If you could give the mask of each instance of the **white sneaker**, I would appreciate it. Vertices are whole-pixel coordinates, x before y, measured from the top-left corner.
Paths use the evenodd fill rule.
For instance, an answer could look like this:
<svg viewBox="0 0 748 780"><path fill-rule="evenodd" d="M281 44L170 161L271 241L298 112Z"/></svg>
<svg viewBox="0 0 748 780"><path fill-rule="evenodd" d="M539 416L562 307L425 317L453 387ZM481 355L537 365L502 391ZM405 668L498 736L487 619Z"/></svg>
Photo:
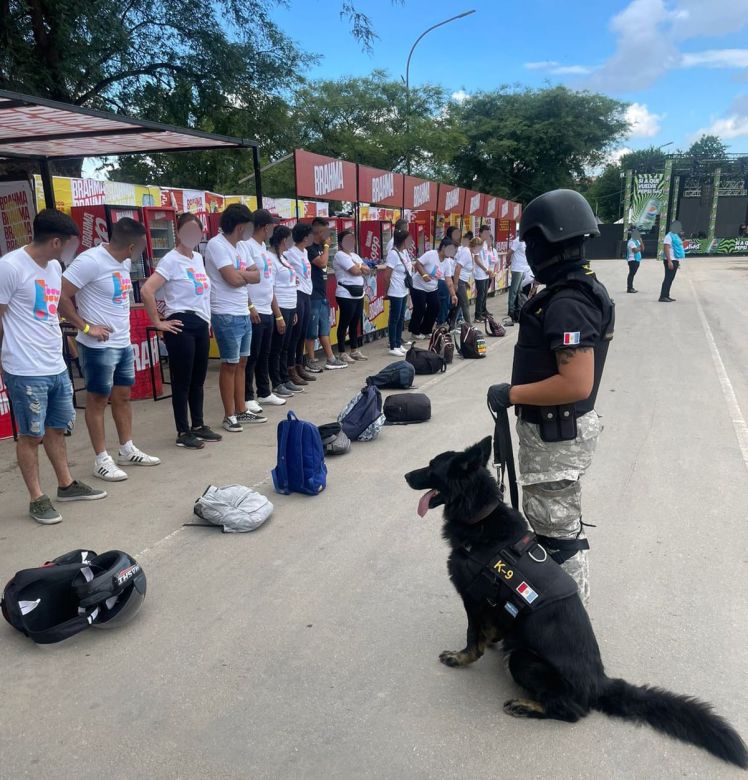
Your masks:
<svg viewBox="0 0 748 780"><path fill-rule="evenodd" d="M388 350L388 354L392 356L398 357L402 357L404 354L400 349L396 348Z"/></svg>
<svg viewBox="0 0 748 780"><path fill-rule="evenodd" d="M100 461L97 458L94 463L93 471L93 475L105 481L114 482L127 480L128 476L122 469L118 468L111 456L108 456Z"/></svg>
<svg viewBox="0 0 748 780"><path fill-rule="evenodd" d="M281 398L272 393L266 397L261 397L257 400L263 405L280 406L287 404L286 399Z"/></svg>
<svg viewBox="0 0 748 780"><path fill-rule="evenodd" d="M397 350L400 356L404 356L403 357L407 355L407 350L402 346L400 347L398 347Z"/></svg>
<svg viewBox="0 0 748 780"><path fill-rule="evenodd" d="M251 400L246 402L246 411L252 414L257 415L261 414L263 410L259 403L255 400Z"/></svg>
<svg viewBox="0 0 748 780"><path fill-rule="evenodd" d="M158 457L149 455L133 447L133 449L126 453L119 451L117 459L117 464L122 465L151 466L159 465L161 462Z"/></svg>
<svg viewBox="0 0 748 780"><path fill-rule="evenodd" d="M412 346L413 342L411 341L403 341L401 345L401 349L403 347L407 347Z"/></svg>

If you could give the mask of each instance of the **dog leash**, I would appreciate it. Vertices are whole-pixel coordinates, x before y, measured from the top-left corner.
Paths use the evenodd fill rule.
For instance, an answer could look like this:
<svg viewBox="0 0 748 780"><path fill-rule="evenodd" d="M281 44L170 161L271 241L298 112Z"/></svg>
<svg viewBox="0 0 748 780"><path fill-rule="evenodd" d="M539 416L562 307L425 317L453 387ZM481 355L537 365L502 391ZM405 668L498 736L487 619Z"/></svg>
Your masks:
<svg viewBox="0 0 748 780"><path fill-rule="evenodd" d="M505 475L508 479L511 503L515 509L519 509L519 498L508 413L506 408L497 404L493 406L490 388L486 402L495 423L493 440L494 450L494 466L497 471L497 480L499 484L500 494L503 500L505 488Z"/></svg>

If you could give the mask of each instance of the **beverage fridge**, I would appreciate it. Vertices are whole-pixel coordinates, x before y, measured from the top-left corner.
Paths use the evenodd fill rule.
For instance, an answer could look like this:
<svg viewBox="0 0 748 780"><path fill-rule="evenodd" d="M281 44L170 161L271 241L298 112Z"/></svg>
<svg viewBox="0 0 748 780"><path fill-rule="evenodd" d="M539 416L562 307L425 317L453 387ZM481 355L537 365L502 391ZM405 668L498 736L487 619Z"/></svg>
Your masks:
<svg viewBox="0 0 748 780"><path fill-rule="evenodd" d="M143 222L146 228L147 248L147 272L149 276L156 268L160 259L176 246L176 211L172 208L142 207Z"/></svg>

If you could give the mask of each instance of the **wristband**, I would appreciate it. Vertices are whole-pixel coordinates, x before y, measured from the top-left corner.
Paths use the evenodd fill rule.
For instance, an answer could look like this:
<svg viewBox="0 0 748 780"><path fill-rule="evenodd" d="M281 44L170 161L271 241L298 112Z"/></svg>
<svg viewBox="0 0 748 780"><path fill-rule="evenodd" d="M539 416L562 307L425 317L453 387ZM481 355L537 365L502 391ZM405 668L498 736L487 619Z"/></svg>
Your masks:
<svg viewBox="0 0 748 780"><path fill-rule="evenodd" d="M428 274L421 274L422 279L426 280L430 279L429 278Z"/></svg>
<svg viewBox="0 0 748 780"><path fill-rule="evenodd" d="M251 310L255 309L255 305L253 303L249 303L249 310Z"/></svg>
<svg viewBox="0 0 748 780"><path fill-rule="evenodd" d="M82 329L83 334L88 334L90 330L90 325L87 323L85 323L83 330Z"/></svg>
<svg viewBox="0 0 748 780"><path fill-rule="evenodd" d="M274 318L276 319L274 320L278 321L282 321L284 320L283 316L278 316Z"/></svg>

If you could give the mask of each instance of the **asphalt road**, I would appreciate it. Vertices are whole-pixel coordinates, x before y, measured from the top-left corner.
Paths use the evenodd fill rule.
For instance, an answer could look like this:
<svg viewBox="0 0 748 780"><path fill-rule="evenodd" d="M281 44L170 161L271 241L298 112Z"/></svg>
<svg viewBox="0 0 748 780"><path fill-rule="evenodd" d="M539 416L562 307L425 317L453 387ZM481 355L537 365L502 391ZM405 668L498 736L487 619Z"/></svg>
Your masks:
<svg viewBox="0 0 748 780"><path fill-rule="evenodd" d="M351 454L329 462L329 488L317 498L274 496L269 478L278 410L271 411L271 421L195 454L174 448L169 401L136 403L136 443L165 461L156 469L132 469L129 481L111 486L107 501L64 505L65 522L44 528L25 517L27 500L10 442L0 443L0 579L76 547L124 549L137 555L148 575L148 598L139 618L122 630L87 632L56 646L41 647L0 623L0 777L305 778L455 778L484 776L526 778L728 778L739 774L696 748L671 741L651 730L593 714L577 724L512 719L502 712L502 702L517 692L494 650L469 669L451 670L438 663L439 651L463 647L464 611L447 578L438 511L416 517L418 495L408 489L401 475L444 449L464 447L491 432L484 392L490 383L509 379L515 328L503 339L491 341L488 359L456 364L443 376L418 378L433 403L433 421L421 426L386 428L376 442L355 445ZM748 466L740 446L748 413L748 259L688 261L673 286L674 304L656 303L662 267L648 260L637 278L638 295L626 295L623 260L594 264L618 304L618 325L597 405L605 427L593 467L584 480L585 519L591 528L592 619L609 674L703 697L748 737L746 593ZM276 504L273 518L256 533L238 536L188 526L193 502L208 483L257 485ZM389 362L382 340L368 347L369 364L325 375L293 404L299 415L318 423L330 421L371 371ZM68 445L75 475L88 479L92 462L83 421ZM212 365L207 396L210 422L220 422L215 369ZM53 491L51 471L43 464L44 484ZM488 307L503 314L504 297Z"/></svg>

